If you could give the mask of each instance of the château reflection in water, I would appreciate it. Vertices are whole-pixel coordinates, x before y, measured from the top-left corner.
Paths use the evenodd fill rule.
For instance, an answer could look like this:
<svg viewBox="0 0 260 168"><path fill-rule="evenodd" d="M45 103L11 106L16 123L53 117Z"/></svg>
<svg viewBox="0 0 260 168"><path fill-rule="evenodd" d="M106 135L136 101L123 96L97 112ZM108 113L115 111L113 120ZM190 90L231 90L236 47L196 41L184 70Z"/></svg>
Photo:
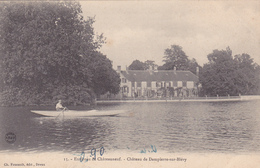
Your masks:
<svg viewBox="0 0 260 168"><path fill-rule="evenodd" d="M0 139L0 152L43 152L56 151L78 153L96 148L104 147L106 151L118 151L123 150L137 152L156 146L156 150L170 153L179 152L212 152L239 153L256 152L260 150L260 117L258 105L259 101L246 101L244 102L189 102L155 103L115 103L96 105L98 110L124 109L129 111L126 114L115 117L84 117L80 118L52 117L43 117L29 112L36 107L2 107L0 109L0 136L5 137L5 133L12 132L16 134L16 141L13 143L7 143L4 138ZM37 107L41 109L50 109L53 107Z"/></svg>

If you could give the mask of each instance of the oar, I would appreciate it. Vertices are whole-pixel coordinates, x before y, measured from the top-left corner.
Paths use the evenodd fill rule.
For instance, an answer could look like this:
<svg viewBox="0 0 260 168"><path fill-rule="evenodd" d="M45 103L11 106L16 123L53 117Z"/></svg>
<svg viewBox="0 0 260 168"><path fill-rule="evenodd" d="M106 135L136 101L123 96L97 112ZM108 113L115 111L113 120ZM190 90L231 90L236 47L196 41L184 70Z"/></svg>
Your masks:
<svg viewBox="0 0 260 168"><path fill-rule="evenodd" d="M70 110L66 107L65 106L59 115L54 119L58 118L61 113L62 113L64 117L64 111L66 110Z"/></svg>
<svg viewBox="0 0 260 168"><path fill-rule="evenodd" d="M66 110L70 110L66 107L64 107L63 111L62 109L63 116L64 118L64 111Z"/></svg>

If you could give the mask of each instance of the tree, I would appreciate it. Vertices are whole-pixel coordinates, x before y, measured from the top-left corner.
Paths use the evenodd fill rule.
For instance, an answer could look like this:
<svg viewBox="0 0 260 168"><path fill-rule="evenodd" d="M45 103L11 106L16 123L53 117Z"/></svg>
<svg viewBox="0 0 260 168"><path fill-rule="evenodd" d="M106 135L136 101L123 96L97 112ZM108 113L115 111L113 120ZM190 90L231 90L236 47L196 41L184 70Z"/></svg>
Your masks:
<svg viewBox="0 0 260 168"><path fill-rule="evenodd" d="M158 66L154 63L156 62L152 60L148 60L144 62L145 70L150 69L155 70Z"/></svg>
<svg viewBox="0 0 260 168"><path fill-rule="evenodd" d="M233 59L232 52L229 47L225 50L213 50L213 52L208 55L209 62L203 66L200 77L200 82L202 85L202 94L213 96L219 95L220 96L234 95L245 94L256 94L259 89L259 75L257 75L257 70L259 66L255 64L248 54L236 55Z"/></svg>
<svg viewBox="0 0 260 168"><path fill-rule="evenodd" d="M152 60L148 60L144 62L142 62L138 60L134 60L128 68L130 69L128 70L147 70L151 69L153 70L157 68L158 66L158 65L154 63L156 62Z"/></svg>
<svg viewBox="0 0 260 168"><path fill-rule="evenodd" d="M202 67L197 63L196 59L192 58L194 59L188 60L188 69L186 69L192 72L192 73L197 75L197 68L199 68L199 72L200 71Z"/></svg>
<svg viewBox="0 0 260 168"><path fill-rule="evenodd" d="M164 58L166 59L162 60L166 63L159 69L170 70L174 69L174 67L179 70L187 70L188 68L188 57L184 51L183 51L181 46L175 45L171 45L171 47L166 49L164 53Z"/></svg>
<svg viewBox="0 0 260 168"><path fill-rule="evenodd" d="M93 62L92 57L97 56L96 52L101 46L103 42L103 35L95 36L93 26L94 18L83 19L82 14L81 7L78 2L39 2L31 3L21 2L17 3L9 2L1 4L0 15L0 68L2 84L1 85L1 103L10 105L19 104L36 104L49 103L58 99L62 99L72 104L83 104L89 102L94 98L95 94L93 87L93 78L95 75L90 66Z"/></svg>
<svg viewBox="0 0 260 168"><path fill-rule="evenodd" d="M134 60L128 68L130 69L128 70L146 70L146 68L145 63L142 62L138 60Z"/></svg>
<svg viewBox="0 0 260 168"><path fill-rule="evenodd" d="M241 94L255 94L259 93L260 83L259 68L260 68L258 64L254 63L253 59L250 56L250 55L244 53L241 55L235 55L234 57L234 61L236 65L237 69L236 72L235 81L237 84L237 88Z"/></svg>
<svg viewBox="0 0 260 168"><path fill-rule="evenodd" d="M95 93L99 96L108 92L115 94L119 92L120 78L120 77L115 70L113 70L111 61L104 55L102 53L98 52L96 52L91 61L92 63L90 67L92 74L96 74L92 77L92 88L93 88Z"/></svg>
<svg viewBox="0 0 260 168"><path fill-rule="evenodd" d="M182 51L182 47L177 45L172 45L171 48L166 49L164 53L165 57L164 55L165 60L162 61L166 62L161 66L158 67L159 70L172 70L175 68L178 70L186 70L190 71L195 74L198 66L201 70L201 67L194 58L190 60L183 50Z"/></svg>

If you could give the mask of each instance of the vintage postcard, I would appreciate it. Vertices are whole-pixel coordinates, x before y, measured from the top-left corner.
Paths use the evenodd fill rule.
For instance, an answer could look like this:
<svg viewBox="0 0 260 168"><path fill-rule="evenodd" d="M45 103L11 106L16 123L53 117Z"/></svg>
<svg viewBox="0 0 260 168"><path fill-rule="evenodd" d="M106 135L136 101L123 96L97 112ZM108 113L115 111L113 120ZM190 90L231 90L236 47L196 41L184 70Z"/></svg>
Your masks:
<svg viewBox="0 0 260 168"><path fill-rule="evenodd" d="M6 168L13 167L25 168L36 167L52 168L61 167L73 168L130 167L141 168L146 167L181 168L255 168L260 166L260 56L260 1L196 1L191 1L16 1L0 1L0 167Z"/></svg>

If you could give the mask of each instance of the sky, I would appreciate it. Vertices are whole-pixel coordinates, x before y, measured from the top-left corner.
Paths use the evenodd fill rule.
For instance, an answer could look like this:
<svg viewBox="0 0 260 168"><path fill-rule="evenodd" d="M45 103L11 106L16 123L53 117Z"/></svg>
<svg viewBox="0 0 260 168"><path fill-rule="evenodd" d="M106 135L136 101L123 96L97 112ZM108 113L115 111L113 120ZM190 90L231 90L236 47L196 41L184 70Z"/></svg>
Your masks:
<svg viewBox="0 0 260 168"><path fill-rule="evenodd" d="M123 69L137 59L143 62L147 60L152 60L159 65L163 64L164 51L172 45L179 45L190 59L195 58L200 65L202 65L208 62L207 55L211 53L214 49L225 50L228 45L233 52L233 55L247 53L253 58L256 63L260 64L260 1L81 1L82 9L84 18L95 16L94 31L98 34L103 33L106 38L106 42L100 50L104 54L113 62L113 66L116 67L120 65Z"/></svg>

